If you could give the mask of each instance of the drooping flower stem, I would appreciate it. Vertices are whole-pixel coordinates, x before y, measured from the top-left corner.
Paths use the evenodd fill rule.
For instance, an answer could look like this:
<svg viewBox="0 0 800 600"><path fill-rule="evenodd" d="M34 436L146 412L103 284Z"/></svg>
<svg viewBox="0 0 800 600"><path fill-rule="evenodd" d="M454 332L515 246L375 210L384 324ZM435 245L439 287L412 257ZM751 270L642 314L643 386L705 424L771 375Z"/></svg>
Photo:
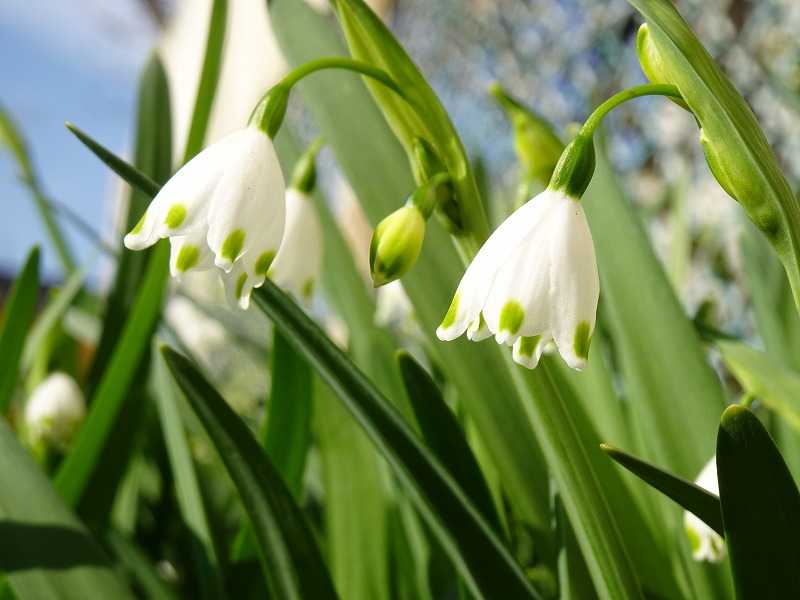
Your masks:
<svg viewBox="0 0 800 600"><path fill-rule="evenodd" d="M625 102L638 97L659 95L681 100L682 97L677 87L673 85L665 84L644 84L637 86L631 87L616 94L599 105L586 120L581 128L579 135L592 136L603 118L612 110Z"/></svg>
<svg viewBox="0 0 800 600"><path fill-rule="evenodd" d="M293 70L268 91L253 111L250 120L271 137L275 136L281 125L284 117L289 95L294 85L307 76L322 70L333 69L342 69L357 73L375 80L390 89L402 98L408 100L402 89L392 77L385 71L364 62L344 57L326 57L305 63Z"/></svg>

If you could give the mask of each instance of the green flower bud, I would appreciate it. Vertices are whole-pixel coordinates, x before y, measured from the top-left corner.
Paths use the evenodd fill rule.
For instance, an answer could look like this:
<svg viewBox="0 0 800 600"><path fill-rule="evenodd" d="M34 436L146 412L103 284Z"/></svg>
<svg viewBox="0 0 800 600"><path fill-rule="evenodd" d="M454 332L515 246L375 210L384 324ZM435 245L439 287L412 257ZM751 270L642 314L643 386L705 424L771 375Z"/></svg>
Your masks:
<svg viewBox="0 0 800 600"><path fill-rule="evenodd" d="M322 137L318 137L308 148L304 154L298 159L293 170L290 187L299 190L305 194L309 194L313 192L316 184L316 168L315 163L317 155L322 146L323 142Z"/></svg>
<svg viewBox="0 0 800 600"><path fill-rule="evenodd" d="M518 160L524 168L528 177L547 185L564 148L564 145L548 122L539 115L524 106L511 96L497 83L493 83L488 89L503 109L512 125L514 138L514 146Z"/></svg>
<svg viewBox="0 0 800 600"><path fill-rule="evenodd" d="M596 162L593 137L580 134L573 139L563 152L555 168L551 179L548 188L555 191L562 191L572 198L578 199L582 197L593 176Z"/></svg>
<svg viewBox="0 0 800 600"><path fill-rule="evenodd" d="M370 246L370 267L374 286L378 287L397 279L409 271L416 261L421 250L425 233L426 221L421 210L410 200L406 205L391 214L381 221L374 231Z"/></svg>
<svg viewBox="0 0 800 600"><path fill-rule="evenodd" d="M641 67L645 75L651 83L674 84L667 75L667 70L662 58L652 39L647 23L643 23L640 27L637 33L636 43L637 53ZM672 98L669 99L687 110L690 110L684 101Z"/></svg>

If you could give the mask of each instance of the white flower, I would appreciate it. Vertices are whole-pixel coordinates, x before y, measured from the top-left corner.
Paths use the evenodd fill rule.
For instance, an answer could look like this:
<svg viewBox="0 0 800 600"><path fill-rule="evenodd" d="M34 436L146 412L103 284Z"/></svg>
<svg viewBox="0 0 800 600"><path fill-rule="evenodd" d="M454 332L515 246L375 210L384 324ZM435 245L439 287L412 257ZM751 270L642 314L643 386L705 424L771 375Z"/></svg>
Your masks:
<svg viewBox="0 0 800 600"><path fill-rule="evenodd" d="M297 189L290 187L286 193L286 225L279 251L269 271L269 277L278 285L292 293L297 299L309 300L321 268L323 246L322 227L312 200L308 195Z"/></svg>
<svg viewBox="0 0 800 600"><path fill-rule="evenodd" d="M721 536L703 521L689 511L684 511L684 528L689 539L694 560L698 561L719 562L724 559L726 552L725 544ZM694 483L709 492L719 496L717 473L716 455L704 467Z"/></svg>
<svg viewBox="0 0 800 600"><path fill-rule="evenodd" d="M563 191L548 188L518 209L502 223L481 248L467 269L457 289L450 307L436 334L443 341L453 340L466 331L469 339L476 341L494 335L497 342L514 346L513 359L531 369L537 365L543 349L550 340L554 341L562 357L571 368L580 369L585 365L590 340L594 329L599 292L599 280L592 237L580 202Z"/></svg>
<svg viewBox="0 0 800 600"><path fill-rule="evenodd" d="M35 388L25 407L25 422L33 442L46 444L64 451L67 447L85 418L85 403L81 390L70 376L60 372L54 372Z"/></svg>
<svg viewBox="0 0 800 600"><path fill-rule="evenodd" d="M250 126L231 134L202 151L178 171L163 187L133 230L125 236L124 243L129 249L137 250L149 247L161 238L169 237L171 245L171 272L175 278L190 270L205 269L215 265L225 272L226 286L242 308L247 308L251 289L261 285L276 254L283 234L285 216L284 179L273 144L268 135L256 127Z"/></svg>

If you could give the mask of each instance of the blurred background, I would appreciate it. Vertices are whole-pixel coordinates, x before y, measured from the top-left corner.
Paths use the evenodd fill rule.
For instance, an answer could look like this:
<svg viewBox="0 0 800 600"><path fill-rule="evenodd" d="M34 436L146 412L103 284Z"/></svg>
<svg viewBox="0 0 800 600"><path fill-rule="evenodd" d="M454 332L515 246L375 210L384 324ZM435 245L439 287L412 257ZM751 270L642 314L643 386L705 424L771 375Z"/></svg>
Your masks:
<svg viewBox="0 0 800 600"><path fill-rule="evenodd" d="M131 144L138 74L152 48L159 45L170 75L176 138L183 139L197 76L209 8L208 0L84 0L79 11L67 0L4 0L0 10L0 103L26 138L41 188L55 208L77 262L88 265L90 286L104 286L109 268L99 240L114 241L114 216L123 185L67 132L62 123L68 119L123 156ZM598 102L620 88L644 81L635 56L635 35L639 22L626 1L560 0L384 0L371 2L415 58L450 112L474 160L481 162L490 194L502 208L511 206L519 178L507 121L486 90L495 80L551 121L562 134L570 123L583 119ZM737 273L736 237L739 221L737 210L710 176L701 156L691 118L674 104L658 99L642 99L614 112L608 142L613 163L633 200L640 206L654 242L691 315L710 299L720 307L719 326L743 329L741 289L727 284ZM800 175L800 64L795 34L800 26L800 4L792 0L692 0L677 3L704 43L724 65L757 114L786 171L795 181ZM271 36L264 0L238 0L231 5L232 34L227 41L220 95L214 109L209 142L242 123L258 95L284 71L283 62ZM44 245L44 281L59 282L63 274L56 251L50 245L27 187L21 182L11 153L0 152L0 195L5 217L0 222L0 275L6 288L34 241ZM323 158L324 181L339 213L351 211L330 155ZM300 102L294 102L293 117L310 140L314 125L306 122ZM369 232L354 232L359 247ZM315 0L315 9L327 11L326 2Z"/></svg>

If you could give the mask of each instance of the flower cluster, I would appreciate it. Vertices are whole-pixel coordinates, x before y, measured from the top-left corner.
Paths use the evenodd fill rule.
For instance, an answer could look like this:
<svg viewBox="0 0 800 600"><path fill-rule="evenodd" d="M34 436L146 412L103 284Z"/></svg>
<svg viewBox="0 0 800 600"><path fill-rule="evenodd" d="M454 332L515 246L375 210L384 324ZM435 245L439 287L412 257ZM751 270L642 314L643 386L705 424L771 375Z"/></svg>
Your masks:
<svg viewBox="0 0 800 600"><path fill-rule="evenodd" d="M308 295L318 271L321 258L321 233L317 215L305 194L291 188L287 191L279 161L270 137L258 127L250 126L231 134L202 151L178 171L160 190L137 225L124 238L125 246L135 251L147 248L162 238L169 238L171 247L170 269L174 278L191 271L218 267L221 271L228 298L245 310L249 305L251 291L263 284L266 277L275 273L278 282L300 297Z"/></svg>

